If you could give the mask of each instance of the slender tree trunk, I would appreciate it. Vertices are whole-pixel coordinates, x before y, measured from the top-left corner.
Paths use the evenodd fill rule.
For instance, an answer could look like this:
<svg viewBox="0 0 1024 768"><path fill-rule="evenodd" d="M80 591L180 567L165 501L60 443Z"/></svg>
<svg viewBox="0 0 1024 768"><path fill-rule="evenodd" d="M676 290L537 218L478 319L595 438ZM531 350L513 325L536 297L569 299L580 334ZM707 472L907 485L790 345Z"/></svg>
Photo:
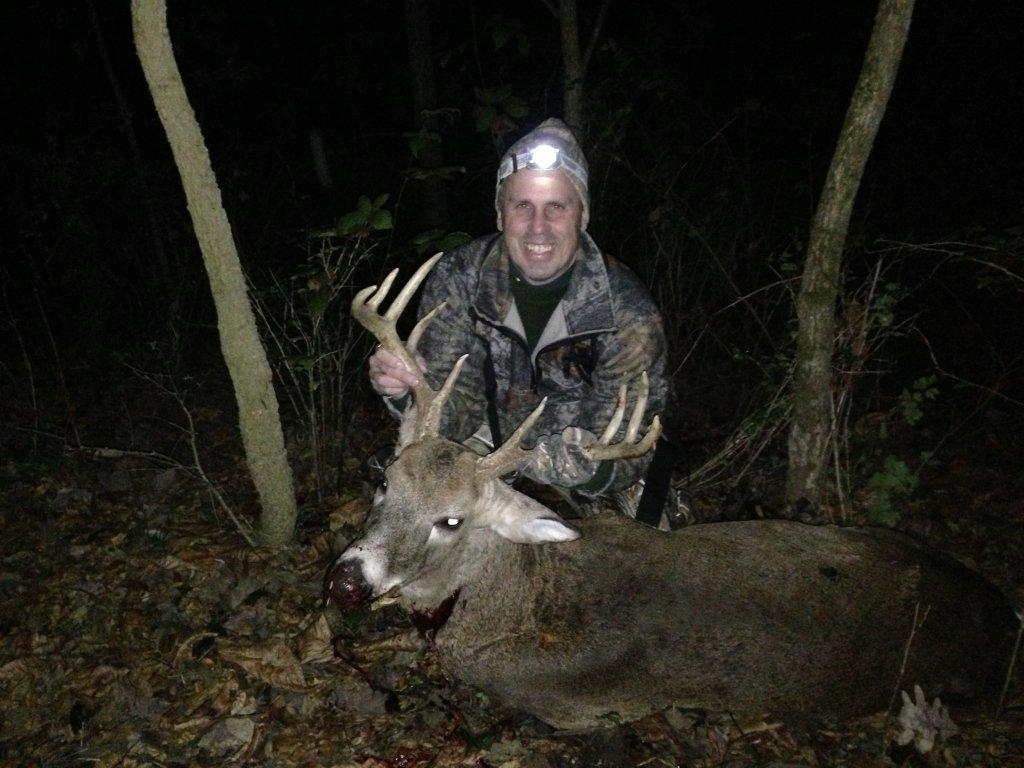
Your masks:
<svg viewBox="0 0 1024 768"><path fill-rule="evenodd" d="M433 113L437 108L436 82L434 72L428 8L426 0L405 0L405 20L408 44L414 118L417 128L435 133L439 131L438 120ZM442 149L440 143L430 142L419 153L419 165L426 173L422 183L422 209L419 219L427 228L444 227L448 224L447 199L445 181L442 177L429 173L443 165Z"/></svg>
<svg viewBox="0 0 1024 768"><path fill-rule="evenodd" d="M262 542L276 546L290 541L297 516L292 477L287 460L276 395L272 385L272 374L257 330L232 233L202 134L188 99L174 57L166 21L166 0L131 0L136 50L179 171L215 302L221 346L234 387L239 410L239 424L248 463L262 506L259 528Z"/></svg>
<svg viewBox="0 0 1024 768"><path fill-rule="evenodd" d="M603 0L586 48L581 47L579 25L578 0L559 0L558 15L561 37L563 61L563 119L581 139L586 132L586 120L584 101L586 73L611 0Z"/></svg>
<svg viewBox="0 0 1024 768"><path fill-rule="evenodd" d="M827 469L829 444L833 436L832 376L831 361L833 352L841 259L855 198L863 171L891 93L911 21L914 0L881 0L859 79L856 85L813 221L797 305L798 326L796 359L792 394L793 418L788 444L789 458L786 498L791 505L803 499L816 505L820 500Z"/></svg>
<svg viewBox="0 0 1024 768"><path fill-rule="evenodd" d="M579 28L577 0L560 0L559 6L563 64L564 120L576 133L582 133L584 127L584 84L583 57L579 40Z"/></svg>

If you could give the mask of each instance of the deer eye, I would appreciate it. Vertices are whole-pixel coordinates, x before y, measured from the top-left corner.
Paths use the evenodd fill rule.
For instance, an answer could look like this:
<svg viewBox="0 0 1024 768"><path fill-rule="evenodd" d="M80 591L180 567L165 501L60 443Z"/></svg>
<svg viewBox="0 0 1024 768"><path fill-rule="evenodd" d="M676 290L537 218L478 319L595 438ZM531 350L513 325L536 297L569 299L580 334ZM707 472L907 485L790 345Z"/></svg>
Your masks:
<svg viewBox="0 0 1024 768"><path fill-rule="evenodd" d="M451 517L446 518L442 518L435 523L435 528L448 531L454 531L459 529L463 522L463 518Z"/></svg>

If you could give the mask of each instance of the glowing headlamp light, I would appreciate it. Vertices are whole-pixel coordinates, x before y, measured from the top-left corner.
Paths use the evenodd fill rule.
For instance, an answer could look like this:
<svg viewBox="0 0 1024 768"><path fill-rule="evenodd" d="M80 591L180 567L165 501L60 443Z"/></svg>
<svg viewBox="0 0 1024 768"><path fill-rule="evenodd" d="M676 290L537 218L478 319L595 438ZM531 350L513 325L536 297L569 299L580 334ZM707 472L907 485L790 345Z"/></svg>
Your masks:
<svg viewBox="0 0 1024 768"><path fill-rule="evenodd" d="M537 170L552 170L561 167L574 176L586 187L588 180L587 171L579 164L566 155L558 148L550 144L539 144L522 153L516 154L509 154L504 157L498 169L498 179L499 183L509 176L521 169L526 168Z"/></svg>

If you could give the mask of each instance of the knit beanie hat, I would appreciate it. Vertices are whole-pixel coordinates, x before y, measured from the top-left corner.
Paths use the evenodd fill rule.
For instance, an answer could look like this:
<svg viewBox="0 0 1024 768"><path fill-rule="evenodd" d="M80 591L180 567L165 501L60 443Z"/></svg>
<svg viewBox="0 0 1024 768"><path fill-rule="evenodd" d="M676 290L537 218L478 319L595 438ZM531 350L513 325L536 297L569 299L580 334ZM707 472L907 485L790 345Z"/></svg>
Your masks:
<svg viewBox="0 0 1024 768"><path fill-rule="evenodd" d="M514 143L505 154L498 168L495 198L495 206L500 222L501 210L500 200L501 186L503 180L522 168L562 168L579 195L582 206L582 229L586 229L589 218L590 201L588 187L588 165L581 148L572 132L564 122L556 118L549 118Z"/></svg>

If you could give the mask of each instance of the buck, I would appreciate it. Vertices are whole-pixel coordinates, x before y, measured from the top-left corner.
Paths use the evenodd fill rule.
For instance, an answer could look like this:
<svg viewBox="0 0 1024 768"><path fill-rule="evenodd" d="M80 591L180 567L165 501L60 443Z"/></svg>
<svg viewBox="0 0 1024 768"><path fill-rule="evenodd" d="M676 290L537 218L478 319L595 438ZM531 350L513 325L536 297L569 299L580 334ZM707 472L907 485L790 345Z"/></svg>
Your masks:
<svg viewBox="0 0 1024 768"><path fill-rule="evenodd" d="M788 521L748 521L694 526L667 534L618 515L565 522L546 507L513 489L502 479L530 456L521 446L545 404L539 406L500 449L482 458L439 434L442 413L464 357L436 392L422 378L399 428L398 453L375 496L363 536L348 546L328 572L327 593L342 604L389 595L416 613L451 612L434 637L439 660L451 675L559 728L586 728L635 719L672 706L755 715L844 718L884 708L897 689L919 685L930 695L987 695L999 690L1018 623L1007 601L993 586L970 570L891 531L807 525ZM352 315L413 371L417 339L437 310L425 316L403 343L395 322L440 254L422 265L383 315L378 312L398 272L355 296ZM651 449L661 428L656 417L642 434L646 381L641 381L637 402L624 429L625 389L608 427L588 452L593 459L639 456Z"/></svg>

